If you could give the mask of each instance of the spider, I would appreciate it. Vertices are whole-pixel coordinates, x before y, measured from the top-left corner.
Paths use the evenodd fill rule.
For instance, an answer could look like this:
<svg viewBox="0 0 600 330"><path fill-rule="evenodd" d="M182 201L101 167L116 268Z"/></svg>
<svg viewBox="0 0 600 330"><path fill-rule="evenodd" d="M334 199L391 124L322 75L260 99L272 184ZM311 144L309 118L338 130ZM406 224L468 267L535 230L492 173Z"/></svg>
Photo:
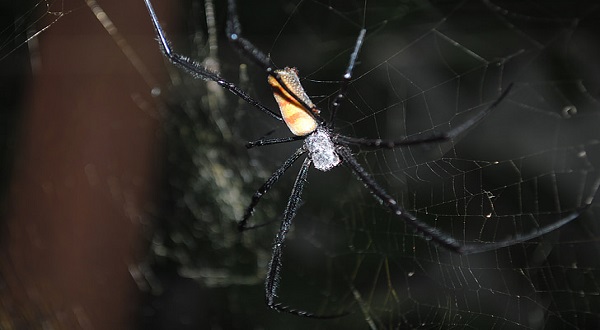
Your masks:
<svg viewBox="0 0 600 330"><path fill-rule="evenodd" d="M254 227L248 226L248 222L260 200L296 161L305 156L291 191L279 230L274 240L265 283L266 304L276 311L314 318L333 318L348 314L320 315L286 306L276 301L281 270L284 242L297 211L310 166L325 172L341 164L345 165L370 192L379 203L386 207L398 218L402 220L425 238L445 249L463 255L499 249L532 239L554 230L577 217L580 212L575 212L553 224L507 240L488 243L462 243L448 234L420 220L401 206L390 194L386 192L360 164L351 151L351 146L375 149L386 149L450 141L478 123L507 96L512 86L508 85L496 100L468 120L446 132L434 132L425 136L409 136L394 140L373 139L349 137L335 132L334 127L337 112L345 99L347 90L352 81L352 76L359 52L365 39L366 29L360 30L346 69L342 77L339 89L332 102L329 120L321 118L321 112L310 99L301 85L297 70L293 68L276 69L268 56L242 36L235 0L228 0L228 12L226 26L226 34L233 48L265 71L280 110L280 114L271 110L232 83L224 79L218 74L209 70L197 62L174 52L168 41L149 0L144 0L156 32L161 51L168 60L196 78L213 81L254 107L275 119L285 123L293 136L281 138L263 138L247 143L248 148L303 140L304 142L268 179L253 195L242 219L238 224L240 232Z"/></svg>

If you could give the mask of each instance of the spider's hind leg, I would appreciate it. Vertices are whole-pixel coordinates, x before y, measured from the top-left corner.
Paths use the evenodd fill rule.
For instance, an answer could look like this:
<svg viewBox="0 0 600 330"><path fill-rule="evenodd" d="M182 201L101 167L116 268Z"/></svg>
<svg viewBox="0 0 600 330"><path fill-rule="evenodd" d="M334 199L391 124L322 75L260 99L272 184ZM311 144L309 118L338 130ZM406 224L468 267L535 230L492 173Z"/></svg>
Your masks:
<svg viewBox="0 0 600 330"><path fill-rule="evenodd" d="M235 0L228 0L228 15L226 29L227 36L232 44L241 54L249 59L269 73L273 72L273 70L270 59L261 51L249 41L242 36L241 26L237 12L237 5Z"/></svg>
<svg viewBox="0 0 600 330"><path fill-rule="evenodd" d="M328 124L329 128L333 130L337 112L346 96L348 87L352 79L353 72L358 56L358 54L363 44L366 32L366 29L362 28L360 32L355 44L354 49L350 57L349 63L345 72L342 79L338 93L335 97L331 104L332 106L330 117L330 120Z"/></svg>
<svg viewBox="0 0 600 330"><path fill-rule="evenodd" d="M250 97L247 93L240 89L232 83L222 78L219 74L208 69L201 64L185 56L179 54L174 51L169 43L156 14L150 0L144 0L157 36L160 48L164 56L172 63L178 66L194 77L209 81L213 81L254 107L263 112L280 121L282 120L281 116L264 106L259 102Z"/></svg>
<svg viewBox="0 0 600 330"><path fill-rule="evenodd" d="M488 106L465 122L445 132L435 132L414 137L410 136L395 140L357 138L340 135L336 135L336 141L343 145L355 145L377 149L382 148L387 149L391 149L399 147L433 143L442 143L451 140L464 133L479 123L493 110L501 103L510 92L513 85L511 82L502 92L499 97Z"/></svg>
<svg viewBox="0 0 600 330"><path fill-rule="evenodd" d="M297 103L301 105L305 112L320 123L324 122L315 109L308 104L302 97L292 90L288 83L285 82L280 75L280 70L275 69L269 57L255 46L248 40L242 36L241 26L237 12L236 0L228 0L228 15L226 27L227 36L233 47L243 56L252 61L266 72L270 76L277 81L280 87L295 99Z"/></svg>

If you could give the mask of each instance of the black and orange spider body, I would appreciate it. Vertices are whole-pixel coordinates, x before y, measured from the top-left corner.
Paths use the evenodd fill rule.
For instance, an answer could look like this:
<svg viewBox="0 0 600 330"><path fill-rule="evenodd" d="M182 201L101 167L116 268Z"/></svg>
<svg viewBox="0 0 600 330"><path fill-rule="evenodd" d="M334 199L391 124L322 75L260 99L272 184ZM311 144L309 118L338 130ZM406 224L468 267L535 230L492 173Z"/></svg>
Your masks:
<svg viewBox="0 0 600 330"><path fill-rule="evenodd" d="M575 212L547 227L504 241L489 243L463 243L438 229L420 220L406 210L374 180L353 155L351 147L358 147L375 149L392 148L450 141L478 123L506 97L512 85L508 85L492 103L463 123L446 132L434 132L430 134L406 137L394 140L355 138L339 134L334 131L336 115L346 96L346 91L352 80L352 76L358 55L365 39L366 29L360 30L346 70L342 76L338 92L331 103L329 121L322 120L319 111L302 88L297 70L293 68L275 69L267 56L242 35L237 13L235 0L228 0L227 36L233 47L242 55L263 69L268 76L268 82L272 87L281 115L265 106L236 86L192 60L172 51L149 0L144 0L151 16L161 49L169 61L196 77L215 82L257 109L286 124L293 136L289 137L257 140L247 143L248 148L304 140L303 144L281 165L253 195L251 201L238 225L241 231L252 227L247 224L260 200L297 160L305 156L288 200L280 227L273 243L273 250L265 282L265 296L267 305L272 309L301 316L323 318L338 317L345 314L319 315L288 307L276 302L281 270L284 241L296 214L310 165L322 171L327 171L343 163L381 204L388 208L398 219L403 221L421 235L447 250L462 254L478 253L512 245L537 237L558 228L577 217L579 213Z"/></svg>
<svg viewBox="0 0 600 330"><path fill-rule="evenodd" d="M302 100L306 105L310 107L310 111L307 111L302 104L297 101L273 76L268 76L268 83L272 86L274 97L278 104L284 121L292 133L297 136L302 136L307 135L316 130L318 123L314 115L319 115L320 112L310 99L304 90L300 82L298 75L298 69L287 67L281 70L275 70L275 75L279 76L284 83L292 93Z"/></svg>
<svg viewBox="0 0 600 330"><path fill-rule="evenodd" d="M268 77L268 82L272 86L274 95L282 115L283 120L291 132L296 136L305 137L304 145L309 154L314 166L321 171L327 171L340 164L340 159L335 150L335 147L330 134L327 134L327 129L319 126L319 123L315 117L320 112L310 99L304 90L300 82L297 69L287 67L282 70L276 70L274 74L278 75L292 93L302 100L310 109L307 109L301 104L289 93L282 86L276 79L271 76Z"/></svg>

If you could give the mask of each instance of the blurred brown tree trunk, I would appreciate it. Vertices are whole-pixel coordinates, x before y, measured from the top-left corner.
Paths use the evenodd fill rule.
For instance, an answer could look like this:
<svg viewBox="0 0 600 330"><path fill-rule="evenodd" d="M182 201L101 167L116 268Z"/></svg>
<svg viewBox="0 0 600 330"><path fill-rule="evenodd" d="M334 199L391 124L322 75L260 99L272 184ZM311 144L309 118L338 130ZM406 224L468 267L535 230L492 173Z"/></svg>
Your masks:
<svg viewBox="0 0 600 330"><path fill-rule="evenodd" d="M95 16L84 1L64 0L64 10L74 9L39 36L39 67L34 67L34 76L20 133L12 180L9 189L7 222L3 230L0 265L0 279L4 281L0 290L0 328L36 329L50 324L59 329L131 329L137 313L137 290L129 269L138 262L146 244L141 234L153 203L161 152L160 123L150 95L151 85L134 66L100 22L101 16ZM146 77L165 78L164 66L143 1L106 0L99 4L148 69ZM168 21L170 15L162 10L157 2L160 17Z"/></svg>

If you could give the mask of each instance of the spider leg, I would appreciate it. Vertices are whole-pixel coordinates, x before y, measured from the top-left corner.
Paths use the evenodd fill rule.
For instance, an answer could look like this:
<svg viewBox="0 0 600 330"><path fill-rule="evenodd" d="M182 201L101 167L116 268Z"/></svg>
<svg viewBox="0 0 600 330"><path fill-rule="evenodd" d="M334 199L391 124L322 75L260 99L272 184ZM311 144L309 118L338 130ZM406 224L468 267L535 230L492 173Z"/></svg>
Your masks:
<svg viewBox="0 0 600 330"><path fill-rule="evenodd" d="M256 206L259 202L263 195L267 193L271 188L281 177L306 151L303 147L297 149L295 153L286 160L257 191L253 194L251 202L246 209L242 220L238 223L238 227L239 231L243 231L261 226L263 225L252 226L248 226L247 223L249 219L252 215Z"/></svg>
<svg viewBox="0 0 600 330"><path fill-rule="evenodd" d="M498 106L499 103L503 101L510 91L513 85L511 83L494 102L482 111L465 122L446 132L436 132L423 136L411 137L407 137L397 140L369 139L357 138L340 135L336 135L336 141L345 145L358 145L373 148L394 148L403 146L407 146L425 143L432 143L449 141L477 124L491 111Z"/></svg>
<svg viewBox="0 0 600 330"><path fill-rule="evenodd" d="M357 60L358 54L362 46L366 32L366 29L361 29L358 37L353 51L350 57L349 63L347 68L343 76L339 91L332 103L332 108L330 118L328 125L329 128L333 129L335 120L336 114L341 104L346 97L347 89L350 83L352 76L353 70Z"/></svg>
<svg viewBox="0 0 600 330"><path fill-rule="evenodd" d="M233 47L237 49L240 54L249 59L264 70L269 75L273 77L285 90L291 96L301 105L307 113L320 123L324 122L321 117L314 113L313 112L308 104L292 91L276 72L269 57L255 46L248 40L242 36L241 26L237 12L236 0L228 0L228 15L226 27L226 33Z"/></svg>
<svg viewBox="0 0 600 330"><path fill-rule="evenodd" d="M294 184L292 190L288 203L284 212L284 217L279 230L273 244L273 250L271 259L269 263L267 275L265 283L266 297L266 302L269 307L275 310L305 317L318 318L334 318L346 315L347 313L332 315L319 315L296 309L291 308L275 302L276 297L280 280L280 275L282 263L282 253L286 236L291 226L292 221L296 214L306 180L311 161L310 157L307 157L301 167Z"/></svg>
<svg viewBox="0 0 600 330"><path fill-rule="evenodd" d="M576 211L570 213L561 219L550 225L539 229L534 230L524 235L516 235L513 239L489 243L472 244L464 245L460 253L465 255L485 252L494 250L519 244L544 235L560 228L575 219L579 217L582 212L588 207L584 206Z"/></svg>
<svg viewBox="0 0 600 330"><path fill-rule="evenodd" d="M226 26L226 32L229 39L237 50L244 56L269 73L273 72L273 68L269 57L257 48L248 40L243 37L242 38L241 27L237 13L237 6L235 0L228 0L228 16Z"/></svg>
<svg viewBox="0 0 600 330"><path fill-rule="evenodd" d="M421 221L398 205L397 201L387 193L357 161L351 153L349 149L345 147L341 147L336 150L338 154L342 159L345 165L347 165L358 178L382 204L388 207L395 215L399 217L421 234L447 249L458 253L462 253L462 245L455 239L436 228L429 225Z"/></svg>
<svg viewBox="0 0 600 330"><path fill-rule="evenodd" d="M225 80L216 73L212 72L199 63L192 60L173 51L159 22L155 12L149 0L144 0L148 10L157 35L160 48L164 55L170 62L180 67L193 76L199 78L206 80L213 81L251 105L276 119L281 121L282 117L278 114L262 105L262 104L255 100L242 90L237 87L232 83Z"/></svg>
<svg viewBox="0 0 600 330"><path fill-rule="evenodd" d="M276 138L268 139L264 138L246 143L246 148L250 149L250 148L268 145L275 144L290 142L304 139L307 137L305 136L294 136L290 137Z"/></svg>
<svg viewBox="0 0 600 330"><path fill-rule="evenodd" d="M341 147L337 149L338 155L342 158L344 162L365 185L378 200L418 232L444 248L462 255L472 254L486 252L518 244L539 237L557 229L577 218L586 207L582 208L570 213L563 218L552 224L541 229L534 230L524 235L520 235L510 240L489 243L467 244L463 244L446 233L421 221L413 215L402 208L398 204L372 177L358 162L351 153L349 149L345 147Z"/></svg>

